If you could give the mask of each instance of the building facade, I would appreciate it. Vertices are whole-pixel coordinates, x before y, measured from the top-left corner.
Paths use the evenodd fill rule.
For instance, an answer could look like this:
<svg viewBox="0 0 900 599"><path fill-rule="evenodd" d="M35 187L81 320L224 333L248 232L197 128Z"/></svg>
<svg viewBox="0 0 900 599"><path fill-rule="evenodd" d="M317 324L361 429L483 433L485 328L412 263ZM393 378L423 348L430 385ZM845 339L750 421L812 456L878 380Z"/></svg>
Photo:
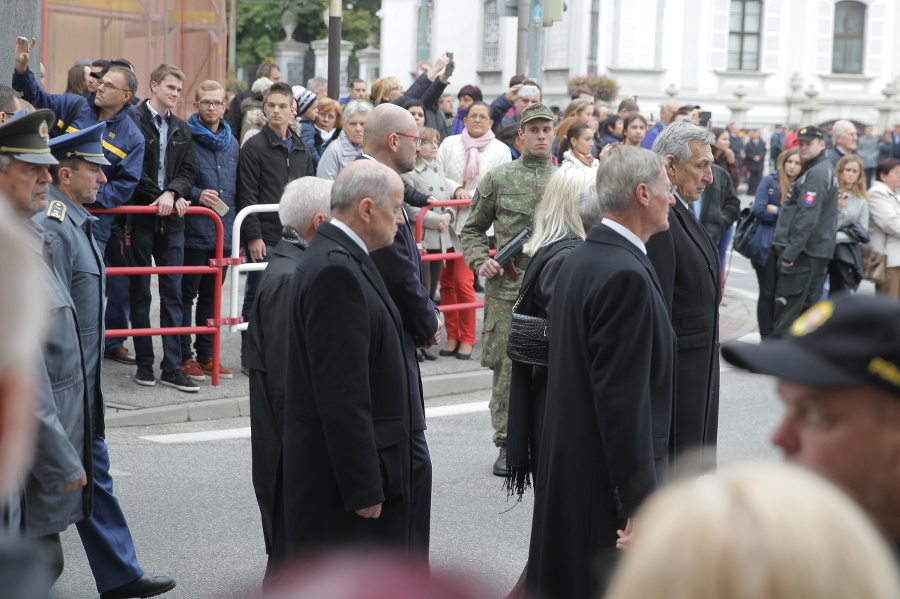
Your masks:
<svg viewBox="0 0 900 599"><path fill-rule="evenodd" d="M645 116L657 117L659 103L672 98L681 103L697 103L713 113L713 122L720 124L736 116L748 125L778 122L802 124L846 118L883 128L900 118L897 103L900 84L900 37L891 32L900 31L900 2L893 0L622 0L568 0L563 21L545 29L542 74L546 103L564 107L568 100L566 79L593 71L611 75L621 86L619 97L636 96ZM445 50L454 51L457 64L450 91L469 83L481 86L488 102L504 90L516 67L517 18L498 15L498 0L383 0L381 71L410 82L416 66L417 35L420 11L427 11L428 34L432 57Z"/></svg>

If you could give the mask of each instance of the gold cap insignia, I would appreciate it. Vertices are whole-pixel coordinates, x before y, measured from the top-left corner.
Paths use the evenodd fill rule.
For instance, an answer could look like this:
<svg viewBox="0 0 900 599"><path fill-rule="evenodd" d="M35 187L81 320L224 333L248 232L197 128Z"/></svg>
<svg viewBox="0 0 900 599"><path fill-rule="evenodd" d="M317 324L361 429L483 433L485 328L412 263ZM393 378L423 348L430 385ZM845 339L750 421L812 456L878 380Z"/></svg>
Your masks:
<svg viewBox="0 0 900 599"><path fill-rule="evenodd" d="M45 120L41 120L38 133L41 136L45 143L49 143L49 128Z"/></svg>
<svg viewBox="0 0 900 599"><path fill-rule="evenodd" d="M813 306L793 322L790 330L791 334L796 337L803 336L812 332L817 329L823 324L832 316L834 309L834 303L830 300L825 300Z"/></svg>

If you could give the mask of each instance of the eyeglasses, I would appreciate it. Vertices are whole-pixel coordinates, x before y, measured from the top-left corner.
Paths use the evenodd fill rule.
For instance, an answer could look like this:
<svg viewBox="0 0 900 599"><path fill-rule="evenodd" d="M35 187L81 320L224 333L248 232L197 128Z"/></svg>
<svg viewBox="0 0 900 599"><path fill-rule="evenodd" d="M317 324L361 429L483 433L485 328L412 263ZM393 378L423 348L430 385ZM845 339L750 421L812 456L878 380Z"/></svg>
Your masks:
<svg viewBox="0 0 900 599"><path fill-rule="evenodd" d="M224 108L225 103L220 101L208 101L204 100L204 101L197 102L199 106L205 109L212 107L218 109Z"/></svg>
<svg viewBox="0 0 900 599"><path fill-rule="evenodd" d="M106 81L101 79L98 84L98 87L104 87L113 90L120 91L124 93L130 93L130 91L126 89L117 87Z"/></svg>
<svg viewBox="0 0 900 599"><path fill-rule="evenodd" d="M674 185L669 185L667 189L667 193L670 195L675 195L677 191L677 187Z"/></svg>
<svg viewBox="0 0 900 599"><path fill-rule="evenodd" d="M423 138L421 137L414 136L400 133L395 133L395 135L396 135L409 138L415 140L415 145L418 147L422 145Z"/></svg>
<svg viewBox="0 0 900 599"><path fill-rule="evenodd" d="M491 121L490 116L483 115L477 114L470 114L465 117L466 121L470 119L474 121Z"/></svg>

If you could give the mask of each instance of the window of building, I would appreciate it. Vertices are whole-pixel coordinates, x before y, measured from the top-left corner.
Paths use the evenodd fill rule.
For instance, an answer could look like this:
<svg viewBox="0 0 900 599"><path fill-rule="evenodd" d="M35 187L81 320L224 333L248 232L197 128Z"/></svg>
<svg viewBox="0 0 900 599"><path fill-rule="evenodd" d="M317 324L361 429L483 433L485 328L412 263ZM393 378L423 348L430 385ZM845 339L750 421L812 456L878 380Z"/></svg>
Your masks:
<svg viewBox="0 0 900 599"><path fill-rule="evenodd" d="M866 7L861 2L846 0L836 3L835 10L832 62L832 73L838 73L863 74L863 56L865 25Z"/></svg>
<svg viewBox="0 0 900 599"><path fill-rule="evenodd" d="M759 70L759 63L761 40L762 0L731 0L730 8L729 29L728 64L728 70L744 70L755 71Z"/></svg>
<svg viewBox="0 0 900 599"><path fill-rule="evenodd" d="M484 12L483 50L482 67L485 69L500 69L500 46L499 42L500 34L500 22L496 0L487 0L484 4Z"/></svg>

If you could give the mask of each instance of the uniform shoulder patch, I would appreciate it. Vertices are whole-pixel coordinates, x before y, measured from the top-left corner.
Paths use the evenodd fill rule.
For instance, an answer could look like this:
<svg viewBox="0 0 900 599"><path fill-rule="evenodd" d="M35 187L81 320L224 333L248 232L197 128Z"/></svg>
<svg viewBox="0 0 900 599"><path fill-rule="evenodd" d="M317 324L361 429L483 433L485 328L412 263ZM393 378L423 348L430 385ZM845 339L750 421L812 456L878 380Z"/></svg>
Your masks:
<svg viewBox="0 0 900 599"><path fill-rule="evenodd" d="M54 200L50 202L46 213L48 218L61 222L65 221L66 205L62 201Z"/></svg>

